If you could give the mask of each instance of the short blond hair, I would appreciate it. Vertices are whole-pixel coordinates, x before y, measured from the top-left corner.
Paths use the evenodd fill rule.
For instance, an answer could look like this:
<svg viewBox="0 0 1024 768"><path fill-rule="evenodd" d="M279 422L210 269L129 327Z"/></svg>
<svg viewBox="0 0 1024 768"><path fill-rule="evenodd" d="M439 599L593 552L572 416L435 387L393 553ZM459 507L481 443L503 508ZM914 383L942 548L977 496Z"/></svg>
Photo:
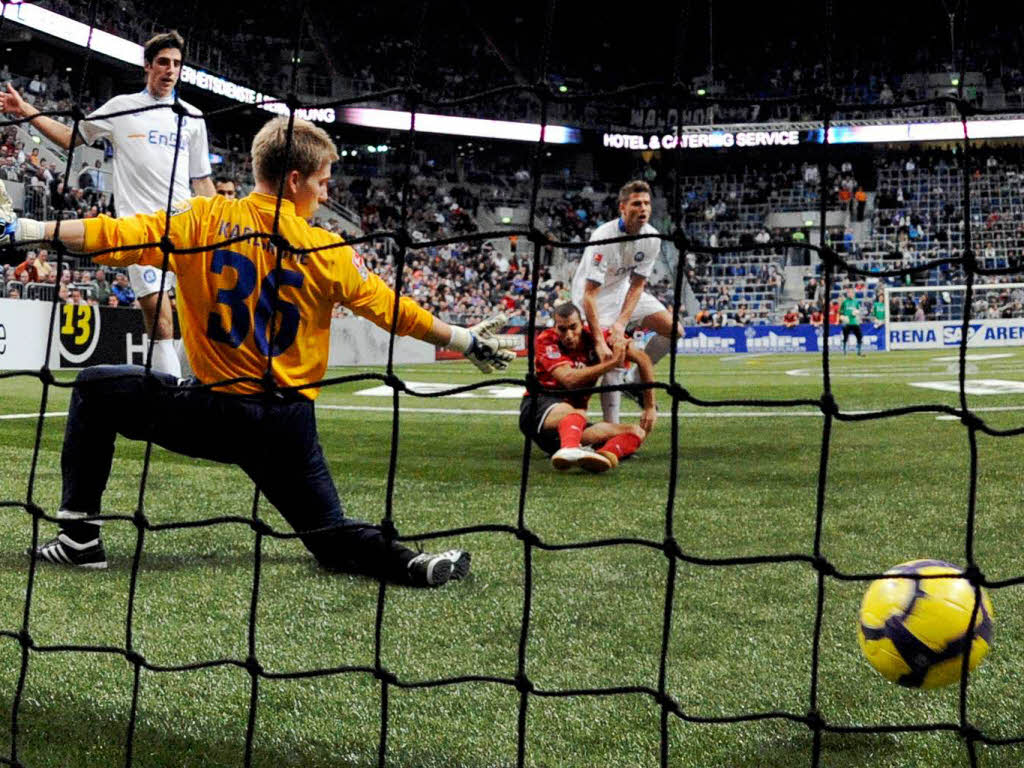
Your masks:
<svg viewBox="0 0 1024 768"><path fill-rule="evenodd" d="M318 171L325 163L337 161L339 157L336 146L331 138L322 128L302 119L295 118L290 147L288 141L288 117L274 117L262 127L254 138L251 150L253 173L257 181L277 183L291 171L296 170L305 178Z"/></svg>
<svg viewBox="0 0 1024 768"><path fill-rule="evenodd" d="M626 203L632 194L642 193L651 194L651 187L646 181L640 180L634 180L628 182L619 189L618 199L619 203Z"/></svg>

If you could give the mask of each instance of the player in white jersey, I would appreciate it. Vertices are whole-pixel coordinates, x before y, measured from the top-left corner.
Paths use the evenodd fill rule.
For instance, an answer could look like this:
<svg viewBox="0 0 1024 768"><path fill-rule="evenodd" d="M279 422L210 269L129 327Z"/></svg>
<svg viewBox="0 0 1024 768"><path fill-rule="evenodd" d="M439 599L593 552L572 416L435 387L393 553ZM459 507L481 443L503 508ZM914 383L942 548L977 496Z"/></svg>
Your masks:
<svg viewBox="0 0 1024 768"><path fill-rule="evenodd" d="M205 120L196 108L176 98L175 88L180 74L184 40L174 31L153 37L144 46L145 89L138 93L115 96L79 123L79 136L74 137L74 144L93 143L101 138L109 139L114 149L113 174L114 205L119 216L160 211L167 208L173 164L174 170L173 202L185 201L194 195L214 196ZM182 371L174 342L171 302L165 297L161 303L160 318L156 317L159 293L175 286L175 274L154 268L132 265L128 269L132 287L143 311L147 331L154 340L153 369L181 377ZM8 84L6 93L0 94L3 112L31 118L30 122L49 139L68 150L72 148L72 127L42 115ZM187 110L178 136L178 116L170 107L177 101ZM102 116L146 107L151 109L108 118ZM176 143L179 147L174 164Z"/></svg>
<svg viewBox="0 0 1024 768"><path fill-rule="evenodd" d="M580 310L589 325L600 360L606 360L614 356L610 344L624 337L627 326L633 323L653 330L658 334L648 344L645 350L655 365L669 351L672 325L672 312L660 301L644 290L661 247L661 241L655 228L648 223L651 213L651 188L645 181L630 181L619 192L620 218L600 225L591 233L590 242L630 235L653 235L646 238L623 242L588 246L574 275L571 292L573 302ZM604 421L618 424L621 392L602 393L601 399ZM613 386L622 383L624 371L618 370L604 374L602 385ZM608 342L602 337L605 329L609 330ZM683 331L680 325L678 332L681 339Z"/></svg>

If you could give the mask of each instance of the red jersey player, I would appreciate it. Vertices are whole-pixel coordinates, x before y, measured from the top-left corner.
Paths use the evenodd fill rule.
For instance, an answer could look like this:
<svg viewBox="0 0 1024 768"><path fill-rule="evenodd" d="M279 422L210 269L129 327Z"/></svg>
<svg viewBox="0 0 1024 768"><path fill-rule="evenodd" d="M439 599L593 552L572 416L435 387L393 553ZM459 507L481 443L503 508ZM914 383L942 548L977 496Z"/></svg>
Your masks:
<svg viewBox="0 0 1024 768"><path fill-rule="evenodd" d="M586 409L590 394L538 394L535 405L529 396L523 398L520 416L520 430L551 456L553 466L561 471L577 466L592 472L602 472L617 466L619 460L634 453L653 428L657 418L653 389L644 389L643 394L643 411L638 425L603 422L587 424ZM584 328L579 312L572 303L564 303L554 309L554 327L538 333L535 346L535 368L538 381L545 389L568 390L592 388L603 374L629 360L637 365L641 383L653 383L653 367L648 356L625 339L619 339L611 345L613 357L600 361L592 336Z"/></svg>

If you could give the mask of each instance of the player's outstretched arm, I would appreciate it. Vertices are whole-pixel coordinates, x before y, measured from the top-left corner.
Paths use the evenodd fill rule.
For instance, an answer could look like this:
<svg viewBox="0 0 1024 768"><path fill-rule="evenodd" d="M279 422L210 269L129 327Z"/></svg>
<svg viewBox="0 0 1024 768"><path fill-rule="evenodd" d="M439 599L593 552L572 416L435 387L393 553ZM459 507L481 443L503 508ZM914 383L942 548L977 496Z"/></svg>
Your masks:
<svg viewBox="0 0 1024 768"><path fill-rule="evenodd" d="M26 117L30 118L29 122L51 141L68 150L72 149L72 132L71 128L56 120L39 114L39 110L27 102L15 88L8 83L4 92L0 92L0 106L3 112L19 117ZM81 138L75 143L82 143Z"/></svg>
<svg viewBox="0 0 1024 768"><path fill-rule="evenodd" d="M613 353L611 348L605 340L602 327L599 320L597 306L597 297L603 284L588 279L584 287L583 304L583 316L589 326L591 335L594 340L596 350L600 359L605 360L609 359Z"/></svg>
<svg viewBox="0 0 1024 768"><path fill-rule="evenodd" d="M654 369L650 358L645 351L637 348L634 344L630 343L626 355L628 359L637 365L639 381L646 384L654 383ZM655 403L655 392L652 387L641 392L643 401L640 425L648 434L652 431L657 420L657 411Z"/></svg>
<svg viewBox="0 0 1024 768"><path fill-rule="evenodd" d="M503 314L499 313L469 328L451 325L434 316L430 330L422 338L427 342L463 353L480 370L485 373L505 370L516 356L512 348L515 344L515 338L497 335L496 331L504 327L507 319Z"/></svg>

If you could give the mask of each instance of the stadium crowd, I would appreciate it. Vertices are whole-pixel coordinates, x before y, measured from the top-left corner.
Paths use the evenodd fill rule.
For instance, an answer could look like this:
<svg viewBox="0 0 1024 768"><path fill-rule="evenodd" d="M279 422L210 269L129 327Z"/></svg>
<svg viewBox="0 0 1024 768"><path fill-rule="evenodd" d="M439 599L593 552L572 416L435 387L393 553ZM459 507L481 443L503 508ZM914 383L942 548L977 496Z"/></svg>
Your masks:
<svg viewBox="0 0 1024 768"><path fill-rule="evenodd" d="M927 33L908 41L901 24L881 25L867 35L855 33L861 14L854 7L836 12L835 26L845 31L834 36L830 72L822 63L820 38L807 38L814 26L766 37L742 27L717 35L714 58L702 42L688 49L686 65L717 96L733 99L794 98L818 92L831 83L840 102L899 107L924 96L920 84L906 73L953 71L964 65L983 79L965 95L979 103L987 89L1018 96L1024 88L1020 26L1009 20L974 33L985 36L966 52L966 59L938 58ZM424 98L434 102L457 99L505 85L531 86L538 75L537 44L545 23L536 10L506 11L498 19L482 8L471 21L482 34L466 34L463 25L447 23L436 14L392 13L387 5L345 6L345 24L330 25L330 7L313 8L301 21L306 43L296 67L300 94L320 98L373 93L417 83ZM198 2L161 6L134 0L95 8L96 27L131 40L143 40L160 30L177 27L185 36L187 61L265 93L285 94L289 89L293 29L281 30L278 6L249 10L241 23L233 6ZM553 44L546 70L551 85L582 92L597 74L605 91L667 77L674 24L654 25L647 32L655 61L624 55L624 39L599 19L580 17L556 20ZM536 117L538 100L523 91L460 104L460 113L499 118ZM810 117L803 105L791 104L716 106L715 122L759 122ZM565 104L554 104L551 109L591 127L607 121L609 111L600 105ZM67 0L43 0L38 4L87 24L92 20L92 6ZM913 23L938 35L948 26L945 13L920 13ZM746 67L745 52L755 43L764 66ZM945 113L947 106L901 108L908 114ZM634 106L657 106L657 98L639 97ZM231 51L265 52L265 55L231 56ZM418 66L417 51L431 66ZM328 40L326 27L335 32Z"/></svg>

